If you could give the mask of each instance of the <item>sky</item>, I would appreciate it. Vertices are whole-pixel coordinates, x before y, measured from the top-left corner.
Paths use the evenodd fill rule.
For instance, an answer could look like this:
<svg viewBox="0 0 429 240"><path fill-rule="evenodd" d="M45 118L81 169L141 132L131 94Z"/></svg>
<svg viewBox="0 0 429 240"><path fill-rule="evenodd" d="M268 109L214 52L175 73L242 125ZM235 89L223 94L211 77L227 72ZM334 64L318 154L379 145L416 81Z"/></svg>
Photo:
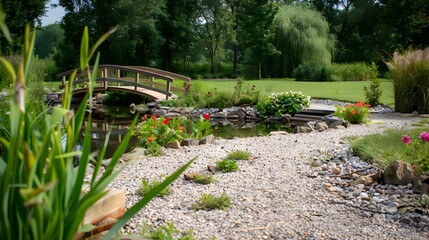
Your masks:
<svg viewBox="0 0 429 240"><path fill-rule="evenodd" d="M48 2L45 7L46 7L47 10L44 17L41 18L42 24L42 26L44 26L55 23L55 22L59 22L64 15L65 13L64 9L60 7L53 8L49 5L52 4L58 4L58 0L50 0L52 1L48 1Z"/></svg>

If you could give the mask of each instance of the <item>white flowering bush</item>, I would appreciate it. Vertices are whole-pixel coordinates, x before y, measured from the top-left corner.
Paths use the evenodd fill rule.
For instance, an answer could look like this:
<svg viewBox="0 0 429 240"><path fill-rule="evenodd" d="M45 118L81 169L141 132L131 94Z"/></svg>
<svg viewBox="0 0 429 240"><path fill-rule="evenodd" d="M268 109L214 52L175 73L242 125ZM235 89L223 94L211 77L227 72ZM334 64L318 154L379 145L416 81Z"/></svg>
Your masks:
<svg viewBox="0 0 429 240"><path fill-rule="evenodd" d="M289 114L293 116L294 115L304 109L308 108L310 105L310 97L304 95L300 92L295 92L289 91L287 92L283 92L273 93L270 95L268 100L258 105L259 114L266 117L271 116L280 116L284 114Z"/></svg>

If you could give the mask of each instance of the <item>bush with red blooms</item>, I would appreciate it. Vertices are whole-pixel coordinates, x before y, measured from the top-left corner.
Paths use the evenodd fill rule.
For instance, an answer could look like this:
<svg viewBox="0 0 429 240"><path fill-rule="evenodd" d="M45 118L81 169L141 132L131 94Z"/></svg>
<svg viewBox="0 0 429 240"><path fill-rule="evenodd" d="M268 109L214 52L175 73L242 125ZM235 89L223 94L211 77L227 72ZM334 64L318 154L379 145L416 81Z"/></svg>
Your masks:
<svg viewBox="0 0 429 240"><path fill-rule="evenodd" d="M420 171L429 171L429 133L424 131L419 135L419 140L413 140L411 139L413 138L408 135L403 135L401 139L402 142L407 146L408 154L413 157L414 160L415 158L415 164L417 167L419 172Z"/></svg>
<svg viewBox="0 0 429 240"><path fill-rule="evenodd" d="M363 102L359 102L352 105L346 105L344 108L340 106L337 106L334 115L338 117L340 117L346 120L351 123L361 123L366 122L368 121L369 109L370 105Z"/></svg>

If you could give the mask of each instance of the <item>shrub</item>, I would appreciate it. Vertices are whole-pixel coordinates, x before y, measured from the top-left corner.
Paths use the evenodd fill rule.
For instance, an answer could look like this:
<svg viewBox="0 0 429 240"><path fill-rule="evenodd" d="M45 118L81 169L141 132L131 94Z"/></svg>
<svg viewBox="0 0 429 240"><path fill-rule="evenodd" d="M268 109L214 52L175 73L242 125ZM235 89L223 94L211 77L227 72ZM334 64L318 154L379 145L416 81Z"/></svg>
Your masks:
<svg viewBox="0 0 429 240"><path fill-rule="evenodd" d="M146 195L151 191L162 182L160 181L155 180L151 182L146 181L148 180L143 179L142 182L140 189L138 191L140 195L144 197ZM171 193L171 188L172 187L168 186L164 188L158 193L158 196L165 196Z"/></svg>
<svg viewBox="0 0 429 240"><path fill-rule="evenodd" d="M206 185L214 182L217 180L211 175L203 174L199 174L195 176L194 181L196 183Z"/></svg>
<svg viewBox="0 0 429 240"><path fill-rule="evenodd" d="M333 79L331 76L330 69L326 66L322 66L316 63L312 63L310 62L308 63L300 64L293 72L293 77L295 77L296 81L303 81L322 82L326 82L333 81Z"/></svg>
<svg viewBox="0 0 429 240"><path fill-rule="evenodd" d="M349 63L347 64L333 64L331 67L332 74L336 78L341 81L363 81L370 80L373 76L374 73L370 66L369 66L365 63Z"/></svg>
<svg viewBox="0 0 429 240"><path fill-rule="evenodd" d="M177 229L175 227L173 222L168 222L164 225L162 225L156 228L149 226L146 223L142 229L141 236L142 234L143 239L158 240L171 240L175 239L182 240L192 240L197 239L193 236L193 232L191 228L187 233L182 233Z"/></svg>
<svg viewBox="0 0 429 240"><path fill-rule="evenodd" d="M367 102L372 106L376 106L380 104L380 99L382 94L382 90L380 88L380 80L376 78L374 80L373 78L369 88L369 90L365 85L364 87L364 91L366 99Z"/></svg>
<svg viewBox="0 0 429 240"><path fill-rule="evenodd" d="M352 105L348 105L344 108L340 106L337 106L334 115L342 118L350 122L351 123L360 123L367 122L368 120L369 109L370 105L364 103L364 102L360 102Z"/></svg>
<svg viewBox="0 0 429 240"><path fill-rule="evenodd" d="M250 158L250 153L245 151L235 151L233 152L232 152L227 155L227 159L234 160L249 160Z"/></svg>
<svg viewBox="0 0 429 240"><path fill-rule="evenodd" d="M223 159L225 160L218 161L216 162L216 166L223 172L235 172L239 169L236 161L235 160Z"/></svg>
<svg viewBox="0 0 429 240"><path fill-rule="evenodd" d="M401 140L407 147L407 152L414 160L413 164L417 167L419 171L423 172L424 171L429 171L429 133L425 131L424 131L419 134L419 139L415 140L411 140L413 139L408 135L403 135L401 139Z"/></svg>
<svg viewBox="0 0 429 240"><path fill-rule="evenodd" d="M210 194L208 194L202 193L200 198L198 202L192 205L193 209L196 210L210 210L217 209L224 210L230 207L231 203L231 199L230 198L226 193L222 193L220 197L216 197Z"/></svg>
<svg viewBox="0 0 429 240"><path fill-rule="evenodd" d="M290 91L288 92L276 93L272 93L267 101L260 103L257 107L261 116L280 116L284 114L289 114L293 115L310 106L310 97L304 95L300 92L294 92Z"/></svg>
<svg viewBox="0 0 429 240"><path fill-rule="evenodd" d="M387 65L392 73L394 89L395 111L400 112L411 112L416 110L420 113L429 113L429 46L423 50L409 50L402 54L395 52L390 62L386 62Z"/></svg>
<svg viewBox="0 0 429 240"><path fill-rule="evenodd" d="M103 100L103 104L105 105L116 106L128 106L133 103L137 105L138 104L145 103L149 100L148 99L144 97L138 95L125 92L115 91L109 91L106 96Z"/></svg>

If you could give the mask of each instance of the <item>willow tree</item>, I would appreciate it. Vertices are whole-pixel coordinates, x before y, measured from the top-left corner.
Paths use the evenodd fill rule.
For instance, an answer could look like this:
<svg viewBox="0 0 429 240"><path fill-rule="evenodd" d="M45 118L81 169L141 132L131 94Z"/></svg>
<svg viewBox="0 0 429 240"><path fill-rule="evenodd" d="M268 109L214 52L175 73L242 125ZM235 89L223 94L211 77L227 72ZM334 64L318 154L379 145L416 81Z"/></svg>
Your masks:
<svg viewBox="0 0 429 240"><path fill-rule="evenodd" d="M272 77L283 77L290 76L295 68L300 64L307 62L311 62L322 65L327 65L331 63L332 58L335 47L335 37L329 33L329 25L323 16L319 12L304 6L287 5L280 8L275 20L276 32L274 44L277 50L281 52L281 55L272 57L266 65L269 69L268 74Z"/></svg>

